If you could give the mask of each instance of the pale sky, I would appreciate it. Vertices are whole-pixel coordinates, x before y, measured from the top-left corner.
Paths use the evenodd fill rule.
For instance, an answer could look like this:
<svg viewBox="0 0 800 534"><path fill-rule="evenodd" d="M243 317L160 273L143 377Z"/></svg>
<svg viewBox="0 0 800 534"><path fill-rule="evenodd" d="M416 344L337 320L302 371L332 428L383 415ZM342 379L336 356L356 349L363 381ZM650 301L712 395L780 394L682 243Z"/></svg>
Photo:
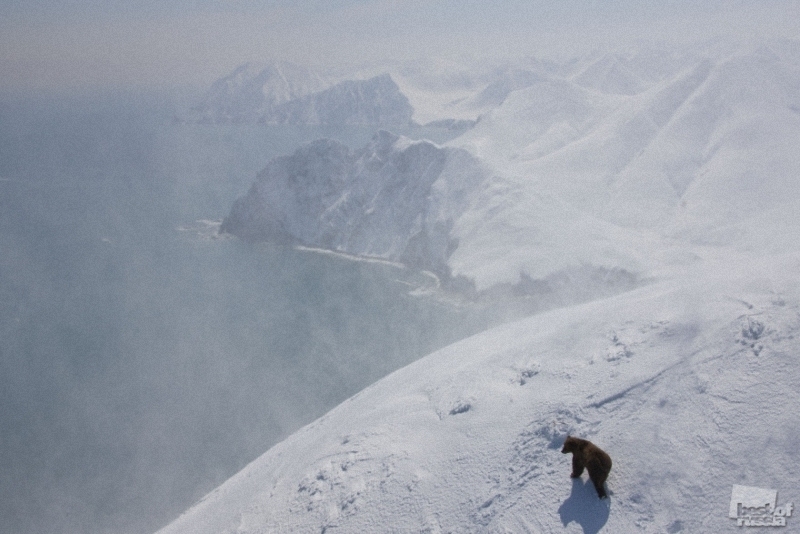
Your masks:
<svg viewBox="0 0 800 534"><path fill-rule="evenodd" d="M314 66L366 61L467 53L477 56L509 56L569 54L641 39L700 40L722 35L800 38L800 0L491 0L103 0L0 0L0 90L81 89L96 87L122 87L165 88L182 85L206 86L243 62L286 59Z"/></svg>

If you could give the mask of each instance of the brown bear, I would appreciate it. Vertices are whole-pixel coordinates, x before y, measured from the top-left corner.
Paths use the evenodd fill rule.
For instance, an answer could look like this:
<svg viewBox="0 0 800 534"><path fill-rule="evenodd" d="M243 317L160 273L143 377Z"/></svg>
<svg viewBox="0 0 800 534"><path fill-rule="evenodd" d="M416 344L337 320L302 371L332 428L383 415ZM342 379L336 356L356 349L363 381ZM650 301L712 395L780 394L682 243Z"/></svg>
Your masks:
<svg viewBox="0 0 800 534"><path fill-rule="evenodd" d="M575 437L567 436L561 452L565 454L568 453L573 453L571 478L577 478L581 476L585 467L600 499L608 497L604 489L604 485L612 466L612 461L609 455L589 441Z"/></svg>

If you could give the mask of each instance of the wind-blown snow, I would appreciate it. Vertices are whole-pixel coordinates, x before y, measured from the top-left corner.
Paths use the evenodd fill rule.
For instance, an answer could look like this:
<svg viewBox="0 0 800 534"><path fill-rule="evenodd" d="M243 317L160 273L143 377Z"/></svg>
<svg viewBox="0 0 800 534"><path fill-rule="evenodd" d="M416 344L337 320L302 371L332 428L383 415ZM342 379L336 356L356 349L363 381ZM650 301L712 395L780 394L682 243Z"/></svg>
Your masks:
<svg viewBox="0 0 800 534"><path fill-rule="evenodd" d="M792 41L753 47L722 47L688 55L629 54L591 57L566 66L501 77L492 94L490 81L449 80L441 92L462 91L465 96L452 106L462 111L477 102L495 106L470 130L444 147L415 144L434 156L451 149L487 171L469 174L470 179L425 175L426 194L440 202L464 198L448 219L446 269L485 290L504 284L532 285L565 272L624 273L647 283L616 295L527 317L458 342L388 376L271 449L160 532L164 533L347 532L727 532L738 528L727 515L733 484L777 489L780 502L798 502L800 374L800 247L800 47ZM570 480L570 457L559 453L567 433L593 440L614 458L608 482L610 499L600 502L587 478ZM394 157L410 153L408 141L382 134ZM310 228L337 228L333 240L357 218L345 216L338 224ZM358 188L345 187L330 197L349 199ZM800 532L800 520L790 516L785 532ZM375 205L371 217L390 212L387 205ZM310 212L326 213L332 201Z"/></svg>

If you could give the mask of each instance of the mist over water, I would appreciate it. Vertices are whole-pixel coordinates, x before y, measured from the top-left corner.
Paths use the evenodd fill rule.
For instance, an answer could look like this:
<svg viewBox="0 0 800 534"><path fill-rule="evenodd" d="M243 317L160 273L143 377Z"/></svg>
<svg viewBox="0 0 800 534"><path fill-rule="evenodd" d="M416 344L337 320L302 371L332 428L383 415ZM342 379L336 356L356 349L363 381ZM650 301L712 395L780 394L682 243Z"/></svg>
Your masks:
<svg viewBox="0 0 800 534"><path fill-rule="evenodd" d="M211 220L220 220L272 157L292 152L299 144L327 135L361 147L374 132L358 128L334 131L294 127L184 125L171 122L175 106L162 99L117 97L63 101L7 100L0 104L0 487L0 532L147 532L157 529L279 440L389 372L433 350L483 328L487 321L473 309L431 296L412 296L409 290L431 283L423 276L389 265L362 262L270 245L252 246L234 239L215 239Z"/></svg>

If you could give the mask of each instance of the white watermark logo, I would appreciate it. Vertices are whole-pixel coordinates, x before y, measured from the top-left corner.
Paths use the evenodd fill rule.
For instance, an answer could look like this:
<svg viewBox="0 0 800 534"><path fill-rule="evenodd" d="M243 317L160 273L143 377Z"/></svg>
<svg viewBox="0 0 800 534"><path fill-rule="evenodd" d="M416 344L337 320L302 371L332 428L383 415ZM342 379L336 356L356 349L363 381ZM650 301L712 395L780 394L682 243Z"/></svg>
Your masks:
<svg viewBox="0 0 800 534"><path fill-rule="evenodd" d="M786 526L788 517L791 517L793 510L793 503L787 503L777 507L777 490L737 485L733 485L729 513L729 517L737 520L737 526Z"/></svg>

